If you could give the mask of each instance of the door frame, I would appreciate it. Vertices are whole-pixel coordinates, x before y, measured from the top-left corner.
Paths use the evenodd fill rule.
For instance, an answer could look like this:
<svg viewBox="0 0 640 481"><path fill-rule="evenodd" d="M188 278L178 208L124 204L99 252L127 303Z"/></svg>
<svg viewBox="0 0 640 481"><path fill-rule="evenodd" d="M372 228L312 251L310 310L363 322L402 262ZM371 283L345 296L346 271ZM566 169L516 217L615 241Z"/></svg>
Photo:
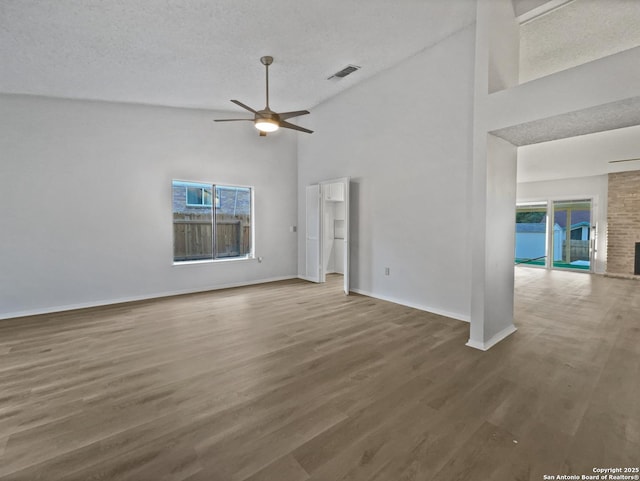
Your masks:
<svg viewBox="0 0 640 481"><path fill-rule="evenodd" d="M311 253L309 251L310 244L309 239L308 232L305 232L305 266L308 266L310 259L315 259L317 254L318 264L318 281L315 276L310 276L308 267L306 269L306 275L303 279L315 282L326 282L326 273L324 267L325 262L324 235L324 215L325 193L329 185L337 183L342 183L344 187L344 203L345 213L344 226L343 279L343 290L345 295L349 295L350 289L350 182L350 177L342 177L322 181L315 184L306 185L306 196L305 221L307 226L309 222L309 203L311 200L309 197L309 188L317 185L319 189L317 201L319 205L318 208L318 235L317 252ZM315 250L315 243L313 247Z"/></svg>

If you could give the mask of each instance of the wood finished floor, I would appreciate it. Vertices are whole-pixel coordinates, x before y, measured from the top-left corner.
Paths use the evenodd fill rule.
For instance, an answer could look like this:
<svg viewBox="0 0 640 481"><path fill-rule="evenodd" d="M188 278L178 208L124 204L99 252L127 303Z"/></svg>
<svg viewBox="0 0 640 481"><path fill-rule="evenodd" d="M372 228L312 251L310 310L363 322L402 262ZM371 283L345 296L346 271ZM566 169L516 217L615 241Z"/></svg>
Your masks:
<svg viewBox="0 0 640 481"><path fill-rule="evenodd" d="M640 282L582 274L520 268L516 270L516 321L518 332L486 353L465 347L469 324L358 295L342 296L338 277L321 286L297 280L88 310L0 321L0 480L277 481L541 480L543 474L591 474L592 468L640 465Z"/></svg>

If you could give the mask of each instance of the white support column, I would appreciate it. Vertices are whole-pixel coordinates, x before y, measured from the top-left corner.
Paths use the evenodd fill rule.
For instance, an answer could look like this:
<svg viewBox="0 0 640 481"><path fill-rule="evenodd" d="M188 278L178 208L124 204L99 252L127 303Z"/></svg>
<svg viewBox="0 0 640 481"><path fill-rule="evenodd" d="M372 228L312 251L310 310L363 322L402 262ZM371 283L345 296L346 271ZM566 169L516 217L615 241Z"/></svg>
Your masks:
<svg viewBox="0 0 640 481"><path fill-rule="evenodd" d="M485 351L515 331L513 317L515 218L517 149L511 144L488 133L488 99L490 93L511 87L518 84L518 52L519 36L518 27L510 0L479 0L476 25L476 53L474 117L473 176L473 204L471 208L472 242L472 288L470 338L467 345Z"/></svg>
<svg viewBox="0 0 640 481"><path fill-rule="evenodd" d="M485 161L480 160L474 165L485 172L477 172L477 190L475 198L474 223L474 246L472 266L472 296L470 336L468 346L484 350L488 349L515 331L513 320L514 267L516 183L517 150L515 146L494 136L487 134L485 143L486 149ZM484 178L484 186L480 185L480 178Z"/></svg>

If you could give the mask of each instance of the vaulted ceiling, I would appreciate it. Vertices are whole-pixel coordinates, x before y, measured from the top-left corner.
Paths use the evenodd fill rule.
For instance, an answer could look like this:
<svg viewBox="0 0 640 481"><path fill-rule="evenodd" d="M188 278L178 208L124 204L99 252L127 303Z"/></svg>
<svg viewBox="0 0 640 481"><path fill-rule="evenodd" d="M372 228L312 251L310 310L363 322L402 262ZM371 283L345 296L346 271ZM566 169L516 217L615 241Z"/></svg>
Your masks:
<svg viewBox="0 0 640 481"><path fill-rule="evenodd" d="M270 71L271 107L280 111L311 108L432 45L475 21L476 0L324 0L320 2L293 0L19 0L0 0L0 92L220 110L245 113L228 101L234 98L259 109L264 106L264 68L258 60L265 54L276 57ZM512 0L515 14L521 19L538 14L521 28L521 75L527 80L573 66L578 58L581 63L640 44L640 0ZM597 131L593 119L608 119L607 129L638 124L637 102L625 105L624 116L619 105L603 111L592 112L502 129L501 136L519 145ZM363 68L342 80L327 80L331 75L351 63Z"/></svg>
<svg viewBox="0 0 640 481"><path fill-rule="evenodd" d="M233 98L259 108L264 105L264 68L258 60L264 55L274 55L275 61L270 70L272 107L281 111L312 107L435 43L474 22L476 0L328 0L317 2L294 0L79 0L0 0L0 92L186 107L240 110L228 101ZM326 79L350 63L361 66L361 70L339 81Z"/></svg>

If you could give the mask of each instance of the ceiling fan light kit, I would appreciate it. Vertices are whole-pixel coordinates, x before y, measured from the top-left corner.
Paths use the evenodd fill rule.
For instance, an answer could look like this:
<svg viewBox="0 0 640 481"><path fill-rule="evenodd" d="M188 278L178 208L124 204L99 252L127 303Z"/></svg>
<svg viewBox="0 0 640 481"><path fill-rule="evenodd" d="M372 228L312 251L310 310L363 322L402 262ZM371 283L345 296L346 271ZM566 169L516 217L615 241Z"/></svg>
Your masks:
<svg viewBox="0 0 640 481"><path fill-rule="evenodd" d="M268 133L277 131L280 127L307 133L314 133L310 130L290 123L285 120L287 119L307 114L309 114L308 110L293 111L280 113L277 113L271 110L269 104L269 67L273 62L273 57L269 56L263 56L260 60L265 67L266 71L266 105L264 109L260 110L256 110L248 106L237 100L230 100L235 104L253 113L254 119L216 119L215 122L242 121L253 121L255 126L259 131L261 136L266 136Z"/></svg>
<svg viewBox="0 0 640 481"><path fill-rule="evenodd" d="M273 119L264 118L256 120L254 124L256 128L260 131L270 133L268 132L273 132L279 130L279 125L277 121Z"/></svg>

